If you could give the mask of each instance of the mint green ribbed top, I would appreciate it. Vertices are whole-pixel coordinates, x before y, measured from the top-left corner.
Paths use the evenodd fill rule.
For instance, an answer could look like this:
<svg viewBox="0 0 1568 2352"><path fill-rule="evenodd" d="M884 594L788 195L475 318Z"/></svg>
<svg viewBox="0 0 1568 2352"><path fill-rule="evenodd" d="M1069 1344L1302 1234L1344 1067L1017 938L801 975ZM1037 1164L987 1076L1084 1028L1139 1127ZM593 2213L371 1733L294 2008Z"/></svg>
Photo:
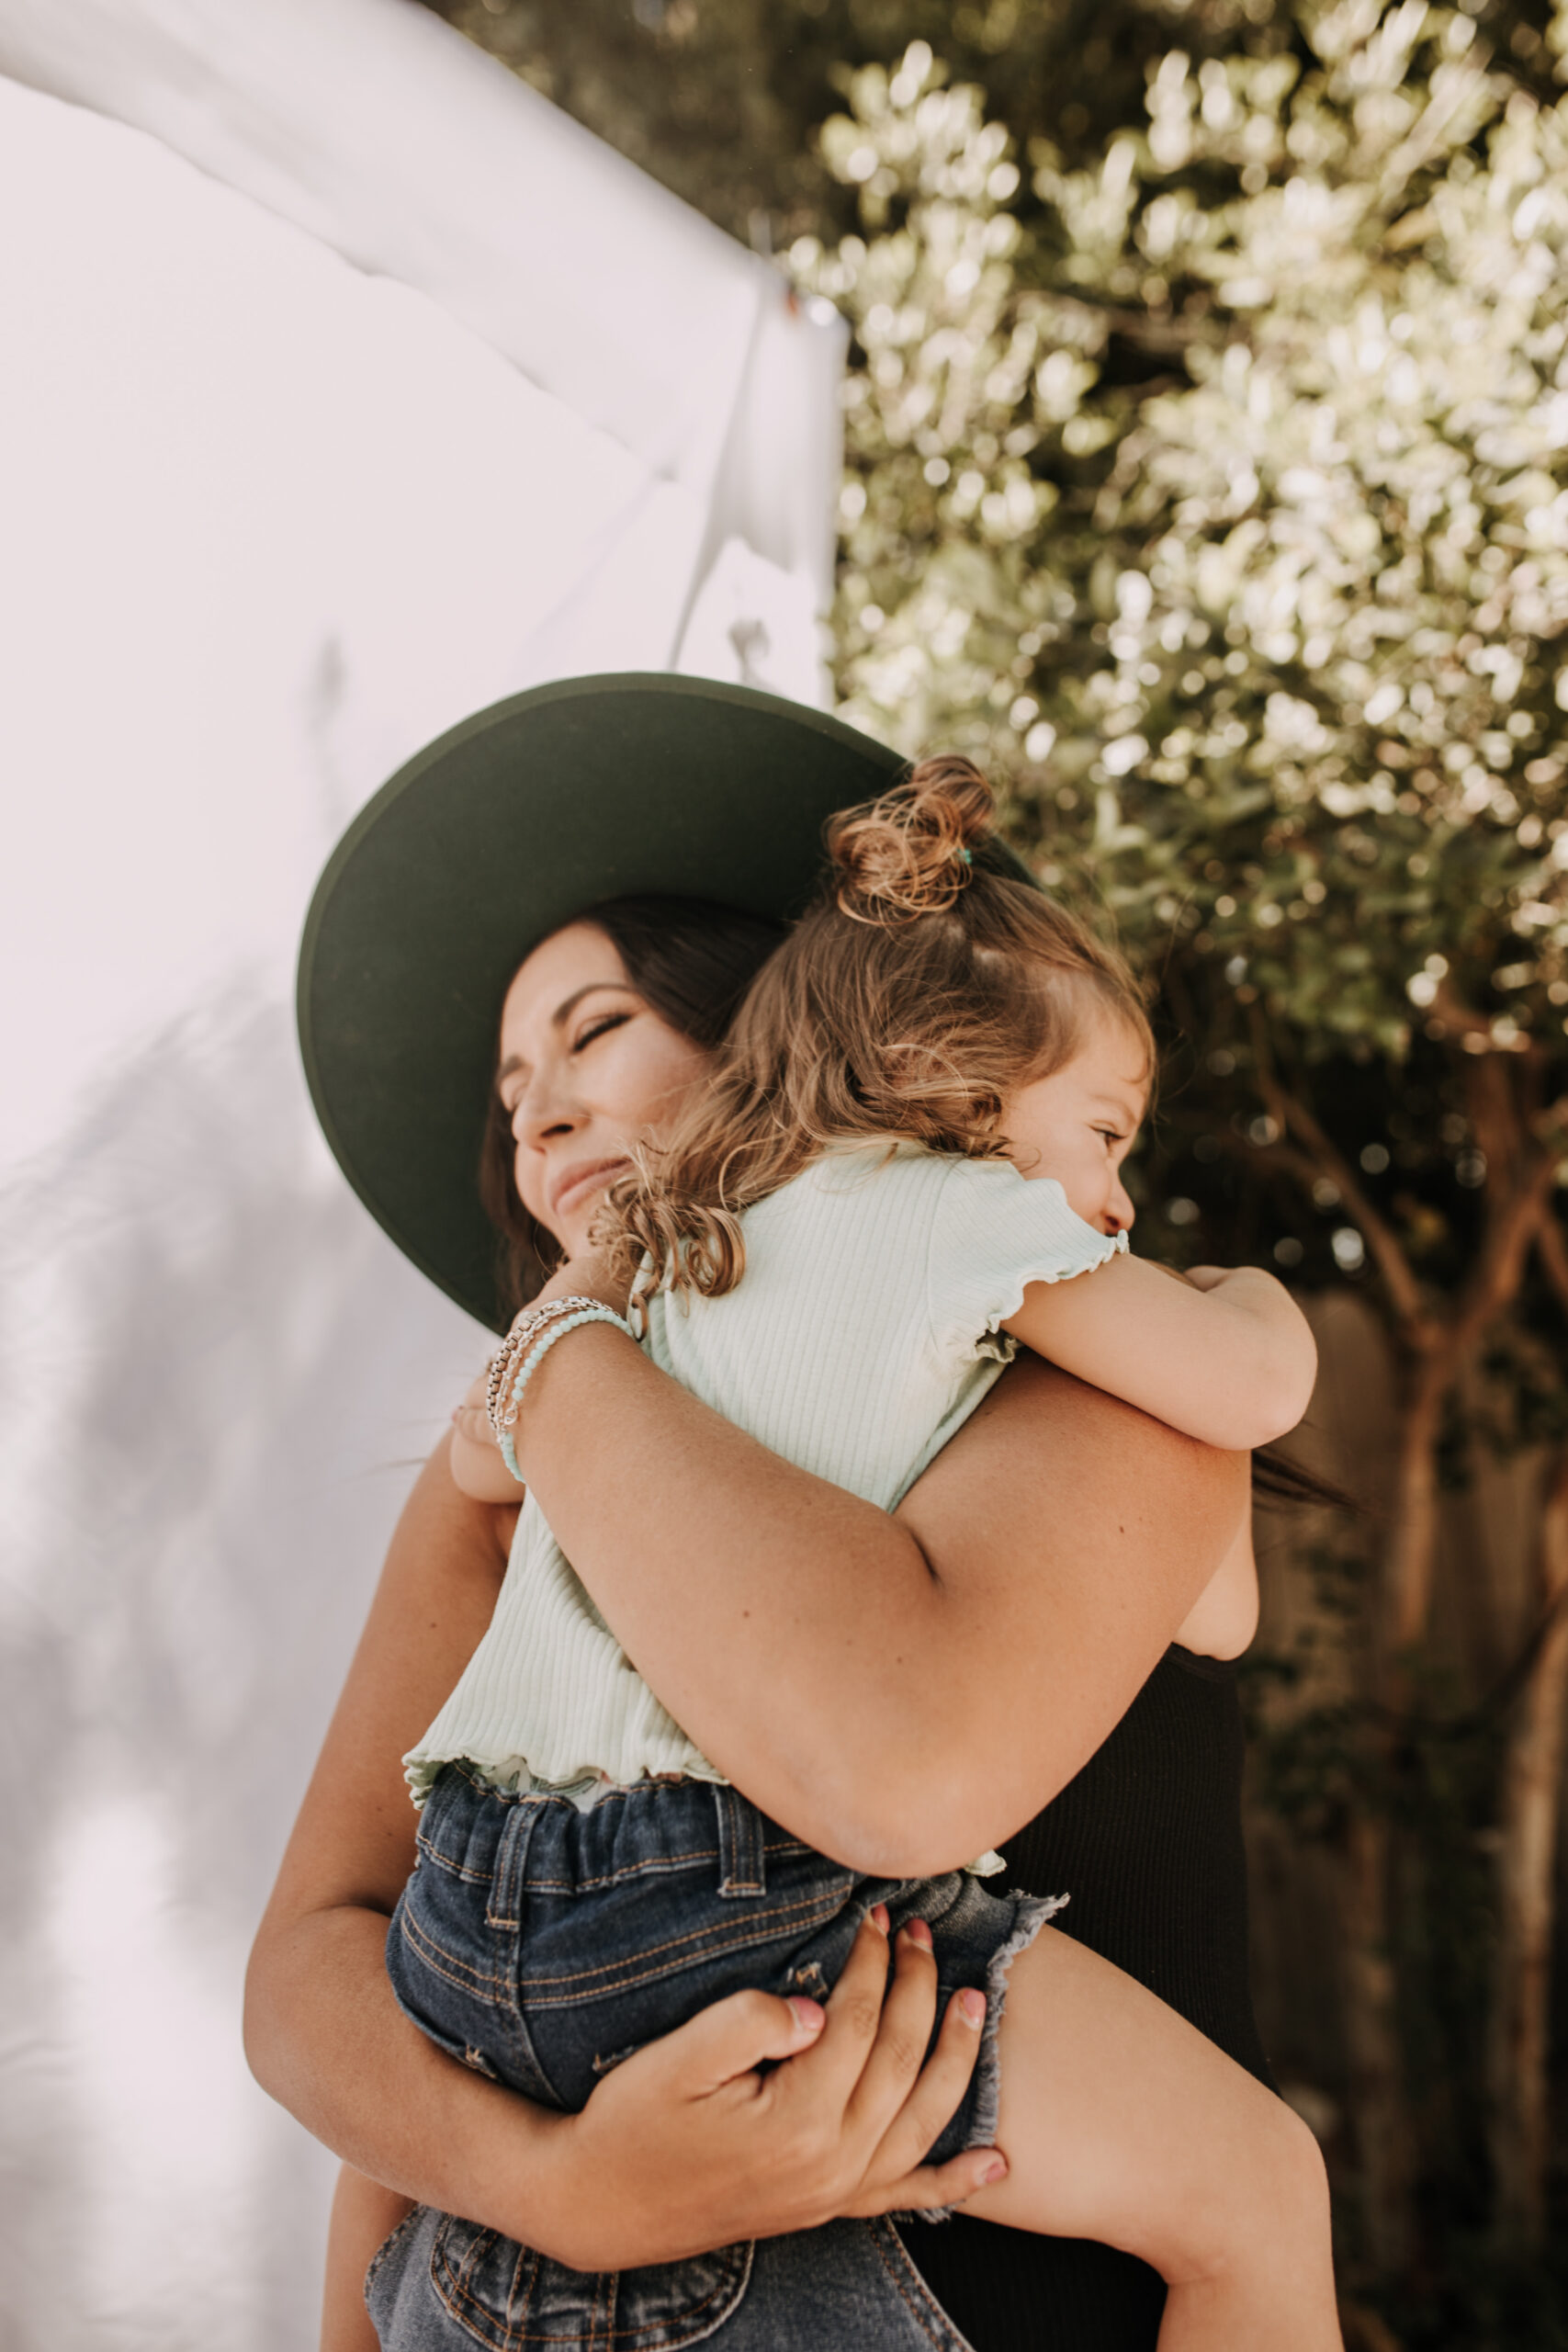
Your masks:
<svg viewBox="0 0 1568 2352"><path fill-rule="evenodd" d="M1015 1350L998 1326L1018 1308L1026 1284L1087 1272L1126 1247L1077 1217L1054 1179L1025 1180L1006 1161L972 1161L905 1144L834 1148L742 1216L747 1264L739 1285L718 1299L658 1295L649 1302L646 1345L657 1363L726 1418L800 1466L890 1510L982 1398ZM445 1762L467 1758L502 1784L569 1784L591 1775L624 1786L653 1773L722 1780L641 1679L567 1561L533 1498L525 1499L492 1623L456 1689L405 1764L418 1803ZM605 1476L615 1476L615 1429L604 1430Z"/></svg>

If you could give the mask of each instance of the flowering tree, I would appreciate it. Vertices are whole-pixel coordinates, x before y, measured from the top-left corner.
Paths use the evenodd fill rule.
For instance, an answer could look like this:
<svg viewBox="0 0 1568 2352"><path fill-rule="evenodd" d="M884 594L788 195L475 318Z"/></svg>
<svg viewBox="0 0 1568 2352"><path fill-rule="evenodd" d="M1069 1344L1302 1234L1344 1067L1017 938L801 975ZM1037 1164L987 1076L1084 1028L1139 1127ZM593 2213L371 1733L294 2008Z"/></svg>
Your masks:
<svg viewBox="0 0 1568 2352"><path fill-rule="evenodd" d="M1170 1015L1194 1042L1195 1073L1173 1120L1171 1220L1199 1237L1216 1161L1240 1166L1277 1263L1309 1279L1359 1279L1381 1309L1399 1366L1401 1433L1395 1490L1365 1629L1367 1723L1407 1715L1432 1594L1439 1443L1461 1378L1532 1306L1532 1265L1568 1314L1568 1250L1554 1201L1568 1142L1568 116L1493 74L1468 16L1419 0L1342 0L1300 18L1308 54L1156 63L1144 128L1116 134L1093 169L1069 170L1043 141L1022 156L922 45L850 81L850 111L824 127L827 161L861 196L862 234L791 249L792 269L853 320L838 643L845 714L911 752L942 741L972 751L1010 781L1010 820L1052 883L1089 870L1133 944L1161 964ZM1547 1953L1568 1635L1543 1618L1503 1769L1494 2152L1501 2226L1529 2242L1543 2228ZM1356 1804L1346 1825L1352 2091L1370 2251L1385 2272L1404 2259L1413 2150L1398 2047L1386 1813ZM1568 1455L1549 1475L1539 1570L1543 1611L1568 1587Z"/></svg>

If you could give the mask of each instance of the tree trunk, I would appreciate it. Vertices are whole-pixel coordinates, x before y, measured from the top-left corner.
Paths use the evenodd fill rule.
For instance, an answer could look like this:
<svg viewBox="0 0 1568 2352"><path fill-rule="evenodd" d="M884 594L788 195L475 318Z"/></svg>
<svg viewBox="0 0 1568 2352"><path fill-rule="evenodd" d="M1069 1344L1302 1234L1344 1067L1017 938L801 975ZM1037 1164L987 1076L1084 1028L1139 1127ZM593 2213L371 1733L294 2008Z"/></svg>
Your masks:
<svg viewBox="0 0 1568 2352"><path fill-rule="evenodd" d="M1374 1653L1380 1680L1386 1686L1377 1693L1385 1704L1398 1707L1401 1698L1400 1654L1410 1649L1425 1634L1430 1604L1438 1524L1437 1456L1444 1401L1454 1373L1446 1353L1424 1357L1416 1367L1400 1435L1394 1531L1388 1556Z"/></svg>
<svg viewBox="0 0 1568 2352"><path fill-rule="evenodd" d="M1495 2224L1499 2242L1511 2252L1534 2253L1545 2245L1548 2130L1548 2047L1553 1878L1568 1700L1568 1605L1551 1618L1509 1731L1500 1791L1499 1940L1491 2052L1491 2146L1495 2184ZM1568 1452L1553 1464L1541 1522L1538 1600L1543 1612L1561 1601L1568 1587Z"/></svg>
<svg viewBox="0 0 1568 2352"><path fill-rule="evenodd" d="M1416 2169L1399 2028L1397 1970L1393 1945L1391 1895L1392 1831L1386 1810L1374 1800L1359 1808L1349 1830L1347 1902L1346 2007L1350 2107L1360 2167L1361 2205L1368 2258L1380 2277L1393 2276L1407 2265L1414 2241L1413 2188ZM1367 1691L1383 1716L1398 1713L1407 1700L1403 1657L1424 1632L1429 1605L1438 1529L1437 1446L1449 1373L1430 1353L1409 1364L1399 1442L1394 1522L1379 1587L1369 1607Z"/></svg>
<svg viewBox="0 0 1568 2352"><path fill-rule="evenodd" d="M1399 2274L1406 2266L1412 2245L1412 2172L1410 2130L1397 2020L1397 1986L1391 1935L1389 1895L1390 1832L1388 1820L1379 1809L1359 1807L1350 1824L1346 1911L1347 1948L1346 2007L1349 2100L1360 2171L1360 2200L1366 2255L1374 2272L1384 2278Z"/></svg>

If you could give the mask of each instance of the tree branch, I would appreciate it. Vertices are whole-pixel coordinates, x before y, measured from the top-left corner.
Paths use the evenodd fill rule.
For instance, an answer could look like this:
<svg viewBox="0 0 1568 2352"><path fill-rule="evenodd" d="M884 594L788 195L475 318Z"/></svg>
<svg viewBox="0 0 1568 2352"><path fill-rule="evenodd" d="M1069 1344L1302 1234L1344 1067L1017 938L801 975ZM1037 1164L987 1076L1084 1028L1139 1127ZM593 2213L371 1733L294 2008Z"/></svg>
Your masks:
<svg viewBox="0 0 1568 2352"><path fill-rule="evenodd" d="M1436 1345L1439 1328L1426 1306L1415 1269L1391 1225L1371 1204L1353 1170L1304 1104L1284 1088L1274 1070L1261 1019L1253 1007L1251 1023L1258 1089L1281 1132L1294 1134L1309 1153L1317 1170L1337 1186L1348 1213L1361 1231L1382 1278L1406 1344L1417 1352L1427 1352Z"/></svg>
<svg viewBox="0 0 1568 2352"><path fill-rule="evenodd" d="M1471 1281L1464 1287L1451 1329L1456 1357L1467 1355L1498 1315L1513 1301L1520 1286L1526 1257L1543 1220L1556 1172L1555 1159L1550 1154L1540 1154L1525 1170L1516 1190L1496 1217L1487 1236Z"/></svg>
<svg viewBox="0 0 1568 2352"><path fill-rule="evenodd" d="M1568 1241L1556 1216L1549 1208L1544 1214L1533 1238L1538 1261L1564 1317L1568 1319Z"/></svg>

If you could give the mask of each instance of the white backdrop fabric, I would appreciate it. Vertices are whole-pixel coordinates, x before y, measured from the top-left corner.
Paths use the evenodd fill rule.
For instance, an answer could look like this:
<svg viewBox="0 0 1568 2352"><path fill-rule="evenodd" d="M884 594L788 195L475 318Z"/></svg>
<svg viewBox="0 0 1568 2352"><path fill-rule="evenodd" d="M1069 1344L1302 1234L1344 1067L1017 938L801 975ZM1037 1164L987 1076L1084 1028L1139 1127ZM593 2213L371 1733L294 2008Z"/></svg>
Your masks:
<svg viewBox="0 0 1568 2352"><path fill-rule="evenodd" d="M815 699L834 469L835 324L794 314L776 278L400 0L268 0L242 51L234 6L1 4L0 198L0 993L6 1026L0 1204L0 1720L14 1751L0 1992L6 2026L0 2344L19 2352L304 2352L313 2345L329 2160L249 2082L238 2043L243 1958L412 1470L484 1353L485 1337L400 1261L346 1192L310 1120L288 1009L295 941L315 873L352 811L422 741L478 706L552 674L682 665ZM401 146L475 167L396 177ZM526 164L499 227L509 119ZM596 225L572 254L555 236L588 210ZM344 164L330 139L339 120L362 142ZM548 316L547 351L530 353L522 326Z"/></svg>

